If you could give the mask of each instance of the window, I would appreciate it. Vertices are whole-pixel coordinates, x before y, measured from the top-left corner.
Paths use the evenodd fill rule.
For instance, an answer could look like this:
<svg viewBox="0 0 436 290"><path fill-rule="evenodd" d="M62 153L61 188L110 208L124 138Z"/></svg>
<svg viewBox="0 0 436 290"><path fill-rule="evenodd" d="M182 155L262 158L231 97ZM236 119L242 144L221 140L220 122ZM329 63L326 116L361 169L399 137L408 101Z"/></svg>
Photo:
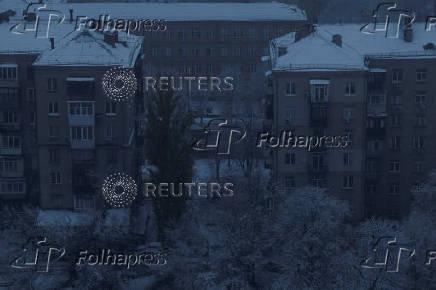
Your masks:
<svg viewBox="0 0 436 290"><path fill-rule="evenodd" d="M206 39L209 40L214 40L215 38L215 32L213 31L207 31L206 34Z"/></svg>
<svg viewBox="0 0 436 290"><path fill-rule="evenodd" d="M353 176L343 176L343 188L345 189L349 189L353 188L353 182L354 184Z"/></svg>
<svg viewBox="0 0 436 290"><path fill-rule="evenodd" d="M74 126L72 127L71 128L71 138L74 140L93 140L93 127L91 126Z"/></svg>
<svg viewBox="0 0 436 290"><path fill-rule="evenodd" d="M112 123L111 123L106 126L106 137L108 138L112 138L116 136L115 131L115 129Z"/></svg>
<svg viewBox="0 0 436 290"><path fill-rule="evenodd" d="M69 107L69 113L72 115L93 115L93 102L87 102L89 101L85 102L70 102L68 103Z"/></svg>
<svg viewBox="0 0 436 290"><path fill-rule="evenodd" d="M250 73L255 73L257 70L257 65L255 64L249 64L248 71Z"/></svg>
<svg viewBox="0 0 436 290"><path fill-rule="evenodd" d="M48 107L48 114L52 116L56 116L59 115L58 110L58 103L56 102L49 102Z"/></svg>
<svg viewBox="0 0 436 290"><path fill-rule="evenodd" d="M403 79L403 70L399 69L394 69L392 73L392 82L393 84L397 84L402 83Z"/></svg>
<svg viewBox="0 0 436 290"><path fill-rule="evenodd" d="M346 137L347 143L348 143L347 147L348 146L352 143L353 139L353 132L352 128L345 128L345 130L344 134Z"/></svg>
<svg viewBox="0 0 436 290"><path fill-rule="evenodd" d="M292 81L288 81L286 84L286 95L289 96L295 96L296 94L296 83Z"/></svg>
<svg viewBox="0 0 436 290"><path fill-rule="evenodd" d="M49 157L50 163L57 164L61 163L60 162L60 150L58 149L49 149Z"/></svg>
<svg viewBox="0 0 436 290"><path fill-rule="evenodd" d="M3 122L6 123L18 123L19 121L18 113L17 112L9 111L4 111L3 114Z"/></svg>
<svg viewBox="0 0 436 290"><path fill-rule="evenodd" d="M48 91L51 92L56 92L57 88L57 79L52 77L48 78Z"/></svg>
<svg viewBox="0 0 436 290"><path fill-rule="evenodd" d="M392 115L391 118L391 122L392 126L393 126L397 127L401 125L401 119L399 115Z"/></svg>
<svg viewBox="0 0 436 290"><path fill-rule="evenodd" d="M213 48L207 48L206 51L206 55L209 56L213 56L215 53L215 49Z"/></svg>
<svg viewBox="0 0 436 290"><path fill-rule="evenodd" d="M270 38L270 32L269 27L264 27L263 32L264 41L265 40L269 40Z"/></svg>
<svg viewBox="0 0 436 290"><path fill-rule="evenodd" d="M8 103L12 103L16 101L18 96L18 88L12 88L4 87L0 87L0 101L3 102Z"/></svg>
<svg viewBox="0 0 436 290"><path fill-rule="evenodd" d="M2 143L0 147L9 148L20 148L21 146L21 138L18 136L2 136L1 138Z"/></svg>
<svg viewBox="0 0 436 290"><path fill-rule="evenodd" d="M229 29L226 27L222 27L221 30L221 39L222 41L226 39L228 37L229 33Z"/></svg>
<svg viewBox="0 0 436 290"><path fill-rule="evenodd" d="M294 176L286 176L285 179L285 185L286 189L293 188L297 187L296 186L295 184L295 180Z"/></svg>
<svg viewBox="0 0 436 290"><path fill-rule="evenodd" d="M426 101L426 94L422 92L420 93L418 93L415 97L415 104L420 105L425 105Z"/></svg>
<svg viewBox="0 0 436 290"><path fill-rule="evenodd" d="M414 150L421 151L424 149L424 137L422 136L413 136L412 142L414 143L412 145Z"/></svg>
<svg viewBox="0 0 436 290"><path fill-rule="evenodd" d="M192 56L200 56L200 49L198 48L193 48L192 51Z"/></svg>
<svg viewBox="0 0 436 290"><path fill-rule="evenodd" d="M248 56L251 57L255 57L256 55L256 48L254 47L249 47L248 50Z"/></svg>
<svg viewBox="0 0 436 290"><path fill-rule="evenodd" d="M1 185L1 192L6 193L24 193L24 183L22 182L2 182Z"/></svg>
<svg viewBox="0 0 436 290"><path fill-rule="evenodd" d="M35 89L33 88L27 88L27 101L31 103L34 103L35 101Z"/></svg>
<svg viewBox="0 0 436 290"><path fill-rule="evenodd" d="M425 69L417 69L416 72L416 81L419 82L423 82L427 80L427 70Z"/></svg>
<svg viewBox="0 0 436 290"><path fill-rule="evenodd" d="M295 153L293 152L289 152L285 154L285 164L288 165L294 165L296 160L295 159Z"/></svg>
<svg viewBox="0 0 436 290"><path fill-rule="evenodd" d="M172 56L172 48L171 47L167 47L166 49L165 47L165 56L169 57Z"/></svg>
<svg viewBox="0 0 436 290"><path fill-rule="evenodd" d="M159 56L159 48L155 47L153 47L152 50L151 54L154 58L155 57Z"/></svg>
<svg viewBox="0 0 436 290"><path fill-rule="evenodd" d="M215 64L208 64L207 67L207 73L212 74L215 72Z"/></svg>
<svg viewBox="0 0 436 290"><path fill-rule="evenodd" d="M185 35L183 30L180 31L179 30L177 36L178 34L178 40L182 40L182 42L185 38Z"/></svg>
<svg viewBox="0 0 436 290"><path fill-rule="evenodd" d="M346 166L350 166L351 164L351 156L352 156L351 152L346 152L344 153L343 154L343 165Z"/></svg>
<svg viewBox="0 0 436 290"><path fill-rule="evenodd" d="M347 108L343 108L343 115L344 121L349 122L353 119L353 113L354 109L349 107L345 107Z"/></svg>
<svg viewBox="0 0 436 290"><path fill-rule="evenodd" d="M390 149L396 151L398 151L400 148L401 141L401 137L399 136L391 136L390 139Z"/></svg>
<svg viewBox="0 0 436 290"><path fill-rule="evenodd" d="M226 47L222 47L220 50L220 54L223 58L224 57L228 56L228 48Z"/></svg>
<svg viewBox="0 0 436 290"><path fill-rule="evenodd" d="M400 184L398 183L391 183L389 186L389 194L394 195L398 195L400 192Z"/></svg>
<svg viewBox="0 0 436 290"><path fill-rule="evenodd" d="M60 135L60 127L56 125L50 125L49 128L49 137L52 138L58 138Z"/></svg>
<svg viewBox="0 0 436 290"><path fill-rule="evenodd" d="M285 120L292 121L294 121L296 118L296 108L295 106L291 106L286 109L286 111Z"/></svg>
<svg viewBox="0 0 436 290"><path fill-rule="evenodd" d="M200 74L201 72L201 64L194 64L194 70L196 74Z"/></svg>
<svg viewBox="0 0 436 290"><path fill-rule="evenodd" d="M345 89L345 94L346 96L350 96L355 95L355 83L353 82L347 82Z"/></svg>
<svg viewBox="0 0 436 290"><path fill-rule="evenodd" d="M50 173L50 178L49 182L52 184L61 184L61 176L59 171L55 171Z"/></svg>
<svg viewBox="0 0 436 290"><path fill-rule="evenodd" d="M201 38L201 34L200 29L201 28L195 27L193 28L192 29L192 39L196 39L197 40Z"/></svg>
<svg viewBox="0 0 436 290"><path fill-rule="evenodd" d="M186 49L184 48L179 48L178 51L179 56L186 56Z"/></svg>
<svg viewBox="0 0 436 290"><path fill-rule="evenodd" d="M249 27L248 30L248 38L252 40L256 38L256 28L254 27Z"/></svg>
<svg viewBox="0 0 436 290"><path fill-rule="evenodd" d="M320 172L320 171L324 170L324 156L320 154L313 154L312 157L312 170L316 172Z"/></svg>
<svg viewBox="0 0 436 290"><path fill-rule="evenodd" d="M107 149L106 154L106 163L109 164L116 164L118 161L118 150L116 149Z"/></svg>
<svg viewBox="0 0 436 290"><path fill-rule="evenodd" d="M17 65L13 64L0 64L0 80L17 80Z"/></svg>
<svg viewBox="0 0 436 290"><path fill-rule="evenodd" d="M106 102L106 115L116 115L116 102Z"/></svg>
<svg viewBox="0 0 436 290"><path fill-rule="evenodd" d="M415 122L416 127L425 127L426 125L426 120L425 116L416 116L416 124Z"/></svg>
<svg viewBox="0 0 436 290"><path fill-rule="evenodd" d="M389 171L392 172L399 172L400 170L400 161L398 160L391 160L389 163Z"/></svg>
<svg viewBox="0 0 436 290"><path fill-rule="evenodd" d="M241 38L243 35L243 34L240 27L235 27L233 33L233 39L237 40Z"/></svg>
<svg viewBox="0 0 436 290"><path fill-rule="evenodd" d="M415 164L415 172L418 173L422 173L423 171L423 162L421 161L416 161Z"/></svg>
<svg viewBox="0 0 436 290"><path fill-rule="evenodd" d="M0 161L0 172L18 172L18 167L19 169L18 163L19 165L19 160L17 159L11 159L1 158Z"/></svg>
<svg viewBox="0 0 436 290"><path fill-rule="evenodd" d="M329 89L327 84L314 84L316 85L311 85L312 98L312 102L327 102L328 100L328 95Z"/></svg>

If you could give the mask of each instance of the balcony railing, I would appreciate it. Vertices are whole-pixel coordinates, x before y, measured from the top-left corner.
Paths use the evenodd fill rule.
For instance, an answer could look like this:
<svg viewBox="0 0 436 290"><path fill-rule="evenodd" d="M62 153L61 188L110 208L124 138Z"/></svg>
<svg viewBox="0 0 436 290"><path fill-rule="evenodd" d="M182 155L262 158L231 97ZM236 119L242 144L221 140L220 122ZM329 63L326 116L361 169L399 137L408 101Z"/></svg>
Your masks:
<svg viewBox="0 0 436 290"><path fill-rule="evenodd" d="M370 137L384 137L386 135L386 131L385 127L381 128L382 127L375 127L371 128L367 128L367 136Z"/></svg>
<svg viewBox="0 0 436 290"><path fill-rule="evenodd" d="M12 131L19 131L21 128L21 123L12 123L0 122L0 128L1 130Z"/></svg>
<svg viewBox="0 0 436 290"><path fill-rule="evenodd" d="M71 139L71 148L74 149L93 149L95 148L95 144L94 140L81 140Z"/></svg>
<svg viewBox="0 0 436 290"><path fill-rule="evenodd" d="M21 147L0 147L0 155L20 155L22 154L22 150Z"/></svg>

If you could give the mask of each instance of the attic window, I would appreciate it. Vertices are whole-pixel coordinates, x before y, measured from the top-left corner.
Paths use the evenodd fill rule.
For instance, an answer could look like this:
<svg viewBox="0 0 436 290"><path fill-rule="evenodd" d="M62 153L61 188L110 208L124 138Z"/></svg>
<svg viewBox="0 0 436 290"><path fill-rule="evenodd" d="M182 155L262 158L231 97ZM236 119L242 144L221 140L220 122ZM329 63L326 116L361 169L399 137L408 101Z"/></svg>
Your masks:
<svg viewBox="0 0 436 290"><path fill-rule="evenodd" d="M424 50L433 50L435 49L435 45L434 44L430 42L431 43L427 43L424 47Z"/></svg>

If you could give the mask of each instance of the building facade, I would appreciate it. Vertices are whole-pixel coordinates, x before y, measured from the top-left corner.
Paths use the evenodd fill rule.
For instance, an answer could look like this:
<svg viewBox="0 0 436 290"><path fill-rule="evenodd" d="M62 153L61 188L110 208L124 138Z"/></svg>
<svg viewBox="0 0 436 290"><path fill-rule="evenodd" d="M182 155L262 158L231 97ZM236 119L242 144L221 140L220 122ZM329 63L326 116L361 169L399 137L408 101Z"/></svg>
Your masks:
<svg viewBox="0 0 436 290"><path fill-rule="evenodd" d="M273 41L271 50L273 95L273 127L276 134L282 130L292 129L296 135L311 134L317 136L346 136L349 144L344 148L308 152L298 149L287 150L282 148L274 150L273 167L276 179L286 190L305 185L324 187L341 198L350 200L356 218L379 216L397 219L407 216L411 201L411 191L420 187L428 179L428 174L435 166L433 115L427 113L432 110L435 87L431 81L435 76L434 65L436 58L432 37L434 33L425 31L423 22L401 30L401 37L397 39L387 38L382 35L368 35L360 33L358 25L337 25L318 27L309 37L282 46L279 41ZM311 48L300 53L302 47Z"/></svg>
<svg viewBox="0 0 436 290"><path fill-rule="evenodd" d="M58 209L84 209L102 206L101 186L105 177L111 173L122 172L136 178L138 172L135 160L135 99L119 102L108 98L102 89L102 79L106 72L112 68L120 66L136 70L136 74L140 77L141 62L139 56L142 39L136 36L132 39L118 39L118 34L112 35L97 32L83 31L75 33L59 42L58 47L44 51L33 64L35 74L36 94L39 97L36 108L38 119L37 125L40 186L41 190L39 205L43 208ZM87 51L86 56L81 53Z"/></svg>

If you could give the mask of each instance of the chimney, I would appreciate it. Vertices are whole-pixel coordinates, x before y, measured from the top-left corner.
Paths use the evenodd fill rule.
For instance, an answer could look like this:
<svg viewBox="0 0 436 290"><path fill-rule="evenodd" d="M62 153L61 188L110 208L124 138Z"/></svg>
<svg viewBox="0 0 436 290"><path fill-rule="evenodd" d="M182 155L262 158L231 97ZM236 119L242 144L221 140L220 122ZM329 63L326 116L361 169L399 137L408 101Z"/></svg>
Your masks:
<svg viewBox="0 0 436 290"><path fill-rule="evenodd" d="M69 21L72 22L73 22L74 18L73 20L73 9L69 9L70 17Z"/></svg>
<svg viewBox="0 0 436 290"><path fill-rule="evenodd" d="M114 30L116 31L111 32L109 31L104 32L104 42L105 42L115 47L115 43L119 42L118 41L118 31Z"/></svg>
<svg viewBox="0 0 436 290"><path fill-rule="evenodd" d="M342 47L342 36L339 34L335 34L334 36L333 34L332 41L333 43L340 47Z"/></svg>
<svg viewBox="0 0 436 290"><path fill-rule="evenodd" d="M51 47L51 49L54 49L54 39L52 36L50 39Z"/></svg>

